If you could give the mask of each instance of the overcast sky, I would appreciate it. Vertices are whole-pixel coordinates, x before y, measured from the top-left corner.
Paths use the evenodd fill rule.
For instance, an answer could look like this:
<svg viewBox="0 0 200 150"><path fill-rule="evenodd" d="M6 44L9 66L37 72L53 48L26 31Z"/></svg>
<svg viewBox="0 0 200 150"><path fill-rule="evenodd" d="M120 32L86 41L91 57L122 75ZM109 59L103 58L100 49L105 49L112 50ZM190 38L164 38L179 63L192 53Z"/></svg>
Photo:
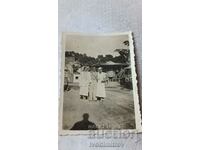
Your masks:
<svg viewBox="0 0 200 150"><path fill-rule="evenodd" d="M121 48L127 49L127 46L122 43L126 40L128 40L128 35L108 36L89 36L71 35L67 35L66 39L65 40L65 50L78 52L83 54L84 53L88 55L89 56L97 57L97 56L102 54L103 55L110 54L117 57L118 53L113 51L116 49L120 49Z"/></svg>

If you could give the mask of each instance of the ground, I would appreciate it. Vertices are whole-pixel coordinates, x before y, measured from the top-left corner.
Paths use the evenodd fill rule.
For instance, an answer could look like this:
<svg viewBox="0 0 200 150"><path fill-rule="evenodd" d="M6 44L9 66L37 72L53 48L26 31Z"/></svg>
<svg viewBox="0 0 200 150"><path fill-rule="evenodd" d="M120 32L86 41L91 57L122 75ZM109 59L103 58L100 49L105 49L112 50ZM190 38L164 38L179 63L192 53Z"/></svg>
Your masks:
<svg viewBox="0 0 200 150"><path fill-rule="evenodd" d="M64 95L63 114L63 128L66 130L70 129L77 121L81 121L82 120L82 116L84 113L88 113L90 117L89 116L89 120L97 125L99 129L103 129L107 128L112 129L134 129L135 127L134 105L133 100L132 90L127 89L120 86L118 82L109 82L106 86L106 97L104 101L102 102L93 101L85 100L80 99L79 92L79 88L78 84L73 84L70 91L65 91Z"/></svg>

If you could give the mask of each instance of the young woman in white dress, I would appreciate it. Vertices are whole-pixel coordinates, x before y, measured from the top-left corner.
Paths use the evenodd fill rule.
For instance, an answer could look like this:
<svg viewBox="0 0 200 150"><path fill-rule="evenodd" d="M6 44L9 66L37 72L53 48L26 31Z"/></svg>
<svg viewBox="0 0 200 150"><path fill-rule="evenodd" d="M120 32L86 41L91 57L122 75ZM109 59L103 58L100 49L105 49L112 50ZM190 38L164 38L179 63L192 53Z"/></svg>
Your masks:
<svg viewBox="0 0 200 150"><path fill-rule="evenodd" d="M90 73L88 69L88 67L84 67L83 66L82 71L80 75L80 83L79 81L80 90L79 95L80 93L80 98L83 99L83 98L88 99L89 87L90 81L91 83L91 78Z"/></svg>
<svg viewBox="0 0 200 150"><path fill-rule="evenodd" d="M92 67L90 71L91 79L91 84L89 86L89 99L92 100L97 100L96 96L97 84L97 75L96 68L94 67Z"/></svg>
<svg viewBox="0 0 200 150"><path fill-rule="evenodd" d="M105 87L106 75L103 71L102 73L102 68L100 67L98 68L97 79L97 87L96 96L98 101L99 99L99 101L104 99L106 96Z"/></svg>

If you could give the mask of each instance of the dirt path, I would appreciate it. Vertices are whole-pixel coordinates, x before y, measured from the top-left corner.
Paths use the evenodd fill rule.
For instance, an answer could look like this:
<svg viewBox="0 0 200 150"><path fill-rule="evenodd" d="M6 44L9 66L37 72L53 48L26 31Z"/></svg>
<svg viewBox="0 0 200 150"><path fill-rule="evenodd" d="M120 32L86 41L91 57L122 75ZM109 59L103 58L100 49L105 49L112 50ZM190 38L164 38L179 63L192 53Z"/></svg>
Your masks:
<svg viewBox="0 0 200 150"><path fill-rule="evenodd" d="M94 123L101 129L107 127L105 128L119 129L117 128L124 129L131 129L135 128L134 117L134 108L132 92L131 90L121 88L119 84L116 82L110 82L106 87L106 97L103 103L101 102L85 100L81 100L79 96L79 87L77 86L72 87L71 91L66 91L64 94L64 106L63 121L63 125L64 129L70 129L73 125L76 122L82 120L82 115L87 112L90 116L89 120Z"/></svg>

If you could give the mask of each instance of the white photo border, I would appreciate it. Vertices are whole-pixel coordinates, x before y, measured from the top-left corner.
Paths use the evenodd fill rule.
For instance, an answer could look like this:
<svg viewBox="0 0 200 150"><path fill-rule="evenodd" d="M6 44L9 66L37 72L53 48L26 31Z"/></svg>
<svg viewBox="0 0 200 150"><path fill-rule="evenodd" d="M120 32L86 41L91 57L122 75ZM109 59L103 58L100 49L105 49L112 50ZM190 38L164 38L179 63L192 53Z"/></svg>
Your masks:
<svg viewBox="0 0 200 150"><path fill-rule="evenodd" d="M137 80L136 66L135 61L134 44L133 37L133 33L130 31L128 32L111 33L95 34L76 33L64 32L62 34L62 40L61 44L62 46L61 52L62 50L61 58L61 62L60 73L61 71L60 78L60 86L59 109L59 130L58 128L60 137L61 136L72 135L88 135L90 134L90 130L63 130L63 111L64 93L63 89L64 85L64 73L65 55L65 42L66 36L71 35L90 36L114 36L127 35L129 40L130 55L131 65L132 78L133 94L134 105L135 115L135 119L136 129L121 129L120 132L139 133L143 132L142 131L142 125L140 108L138 91ZM107 130L115 132L120 130ZM103 133L102 130L97 130L101 133Z"/></svg>

